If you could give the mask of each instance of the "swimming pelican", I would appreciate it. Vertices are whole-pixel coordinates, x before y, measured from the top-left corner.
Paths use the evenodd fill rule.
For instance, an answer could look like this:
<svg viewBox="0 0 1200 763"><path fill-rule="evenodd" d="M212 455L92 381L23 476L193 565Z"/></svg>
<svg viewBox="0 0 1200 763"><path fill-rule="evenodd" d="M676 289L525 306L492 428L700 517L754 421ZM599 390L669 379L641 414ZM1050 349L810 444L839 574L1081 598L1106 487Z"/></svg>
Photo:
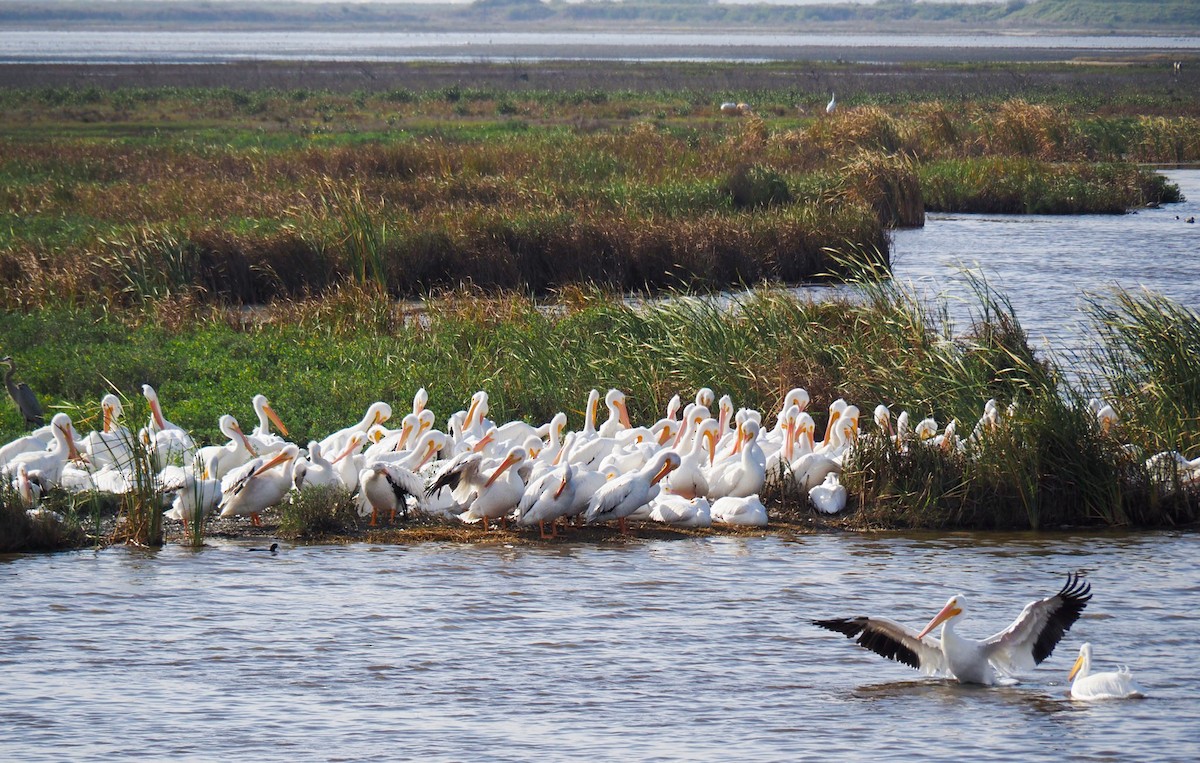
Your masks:
<svg viewBox="0 0 1200 763"><path fill-rule="evenodd" d="M298 453L298 446L290 443L268 461L260 457L229 473L223 482L223 493L219 505L221 518L250 515L253 525L261 526L260 512L280 503L293 484L292 475L293 465Z"/></svg>
<svg viewBox="0 0 1200 763"><path fill-rule="evenodd" d="M1072 682L1070 692L1070 698L1080 700L1094 700L1140 698L1145 696L1145 691L1134 679L1128 668L1122 667L1118 670L1091 674L1092 649L1090 643L1084 643L1080 648L1079 654L1068 676L1068 680Z"/></svg>
<svg viewBox="0 0 1200 763"><path fill-rule="evenodd" d="M653 499L659 492L659 482L680 464L680 456L674 450L664 450L639 470L620 476L599 487L589 500L585 519L589 524L617 519L622 533L626 533L626 518Z"/></svg>
<svg viewBox="0 0 1200 763"><path fill-rule="evenodd" d="M1065 585L1053 596L1029 603L1008 628L980 642L964 638L955 633L953 619L966 611L964 596L952 596L943 609L918 633L886 618L860 617L814 620L813 624L857 639L855 643L880 655L913 667L928 675L948 675L963 683L994 685L1000 677L1031 669L1051 655L1058 642L1080 616L1090 598L1090 585L1080 575L1070 574ZM943 623L941 639L926 637L936 626Z"/></svg>

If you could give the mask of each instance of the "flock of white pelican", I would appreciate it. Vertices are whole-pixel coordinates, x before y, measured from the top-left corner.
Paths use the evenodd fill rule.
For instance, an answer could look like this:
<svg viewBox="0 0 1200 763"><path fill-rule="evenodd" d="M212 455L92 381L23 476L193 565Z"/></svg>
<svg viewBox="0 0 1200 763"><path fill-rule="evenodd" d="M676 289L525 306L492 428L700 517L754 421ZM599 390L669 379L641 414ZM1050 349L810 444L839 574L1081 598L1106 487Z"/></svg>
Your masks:
<svg viewBox="0 0 1200 763"><path fill-rule="evenodd" d="M1032 669L1050 656L1059 642L1081 615L1091 597L1091 586L1078 575L1071 574L1059 592L1052 596L1029 603L1007 628L983 640L966 639L955 631L955 623L968 609L962 595L953 596L919 633L887 618L862 616L817 620L813 624L855 639L859 646L916 669L927 675L951 677L962 683L993 685ZM1080 700L1142 698L1146 694L1127 668L1091 674L1091 644L1084 643L1067 679L1071 684L1069 697ZM940 639L929 635L940 625Z"/></svg>
<svg viewBox="0 0 1200 763"><path fill-rule="evenodd" d="M558 535L558 524L616 522L624 533L629 518L695 528L719 524L765 526L768 512L759 497L767 488L796 489L819 511L835 514L846 506L846 491L839 481L843 461L859 434L859 409L839 399L831 407L823 438L817 441L806 390L789 390L772 427L765 427L761 412L746 408L736 410L731 399L704 387L685 406L677 395L657 422L641 427L630 422L624 393L613 388L602 398L609 415L599 421L600 392L590 391L581 430L567 432L565 412L538 427L518 420L499 424L488 419L488 393L480 391L439 430L425 390L418 390L397 428L388 428L394 414L388 402L374 402L360 420L303 447L286 439L288 431L264 395L253 397L256 426L247 433L231 413L218 418L226 443L200 447L186 430L167 419L155 389L142 385L150 411L147 424L135 433L122 423L123 407L117 395L107 394L101 402L100 428L81 436L66 413L56 413L50 424L0 447L0 470L35 513L42 490L126 492L139 483L136 452L144 452L158 488L172 500L167 517L188 522L217 512L223 517L248 517L257 525L263 512L309 486L341 485L357 497L360 512L374 524L411 511L471 523L537 526L542 537ZM892 431L885 408L875 419Z"/></svg>

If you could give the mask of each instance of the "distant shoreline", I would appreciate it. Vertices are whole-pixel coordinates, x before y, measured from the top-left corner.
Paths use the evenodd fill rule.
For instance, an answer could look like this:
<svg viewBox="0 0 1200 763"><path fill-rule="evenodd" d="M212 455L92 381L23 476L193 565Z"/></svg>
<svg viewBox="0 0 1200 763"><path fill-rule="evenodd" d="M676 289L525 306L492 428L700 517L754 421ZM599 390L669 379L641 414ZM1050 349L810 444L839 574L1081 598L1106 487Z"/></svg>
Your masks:
<svg viewBox="0 0 1200 763"><path fill-rule="evenodd" d="M1016 61L988 61L968 62L948 58L943 61L904 61L869 64L804 60L764 62L710 62L592 60L488 61L239 61L223 63L139 63L117 64L55 63L0 63L0 87L92 87L110 89L129 87L172 87L350 91L378 92L400 88L416 91L463 85L500 91L551 90L657 91L662 90L797 89L817 91L903 93L914 89L968 97L973 93L992 92L1015 81L1022 87L1111 92L1114 88L1132 87L1150 90L1162 87L1171 59L1144 61L1090 61L1099 65L1081 65L1077 62L1043 62L1028 66ZM1185 89L1194 86L1198 66L1187 66L1177 85Z"/></svg>

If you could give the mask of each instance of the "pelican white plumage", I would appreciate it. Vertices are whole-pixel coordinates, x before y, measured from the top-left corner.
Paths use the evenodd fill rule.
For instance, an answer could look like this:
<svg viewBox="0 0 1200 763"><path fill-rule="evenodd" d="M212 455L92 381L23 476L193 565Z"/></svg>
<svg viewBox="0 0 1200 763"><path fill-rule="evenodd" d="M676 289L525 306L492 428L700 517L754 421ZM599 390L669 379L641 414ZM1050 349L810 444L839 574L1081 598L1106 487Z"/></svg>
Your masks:
<svg viewBox="0 0 1200 763"><path fill-rule="evenodd" d="M373 426L388 421L392 415L392 408L387 402L377 401L370 405L362 418L356 423L335 432L322 439L320 443L323 453L340 453L354 434L359 433L364 436L364 443L367 431Z"/></svg>
<svg viewBox="0 0 1200 763"><path fill-rule="evenodd" d="M766 478L766 457L756 440L760 430L759 425L755 420L747 420L740 425L738 431L738 441L734 451L738 453L737 458L731 458L720 464L715 464L708 474L708 489L707 497L711 500L727 497L737 497L742 498L759 493L763 488Z"/></svg>
<svg viewBox="0 0 1200 763"><path fill-rule="evenodd" d="M53 442L49 449L36 451L28 451L14 455L5 465L5 469L10 472L15 472L23 465L29 473L38 472L43 482L49 486L57 485L60 481L65 465L70 461L83 461L83 457L77 449L72 432L71 418L65 413L59 412L52 417L51 424L53 431Z"/></svg>
<svg viewBox="0 0 1200 763"><path fill-rule="evenodd" d="M1145 691L1134 679L1128 668L1122 667L1115 671L1091 673L1092 648L1090 643L1084 643L1080 648L1079 654L1067 678L1071 681L1070 698L1078 700L1098 700L1140 698L1145 696Z"/></svg>
<svg viewBox="0 0 1200 763"><path fill-rule="evenodd" d="M943 609L918 633L889 619L872 617L852 617L812 621L815 625L856 639L857 644L880 655L913 667L928 675L942 675L955 678L960 682L993 685L1002 677L1011 677L1016 673L1029 670L1049 657L1060 640L1080 616L1090 598L1090 585L1080 575L1070 574L1066 583L1057 594L1028 604L1008 628L984 640L977 641L960 637L953 629L954 619L966 611L964 596L952 596ZM943 625L940 639L927 636L939 623Z"/></svg>
<svg viewBox="0 0 1200 763"><path fill-rule="evenodd" d="M216 510L221 498L221 484L218 478L199 478L188 471L182 471L180 482L169 485L164 483L164 490L175 494L170 508L164 513L165 517L179 521L190 527L198 516L201 520Z"/></svg>
<svg viewBox="0 0 1200 763"><path fill-rule="evenodd" d="M203 477L219 480L231 470L248 462L259 455L242 430L235 417L229 414L223 414L219 419L219 430L230 440L224 445L205 446L199 449L195 457L203 470Z"/></svg>
<svg viewBox="0 0 1200 763"><path fill-rule="evenodd" d="M120 419L123 413L123 407L117 395L109 393L101 399L102 429L89 432L83 441L83 450L88 456L89 461L98 468L111 466L123 469L130 466L132 455L133 435L128 429L120 424Z"/></svg>
<svg viewBox="0 0 1200 763"><path fill-rule="evenodd" d="M696 433L691 446L680 458L680 465L665 478L663 485L672 493L687 499L704 496L709 492L709 484L706 472L712 461L715 451L719 424L715 419L707 418L698 422Z"/></svg>
<svg viewBox="0 0 1200 763"><path fill-rule="evenodd" d="M650 520L678 527L710 527L713 522L711 515L711 504L704 496L698 496L690 499L664 491L650 503L651 509L649 515Z"/></svg>
<svg viewBox="0 0 1200 763"><path fill-rule="evenodd" d="M33 509L40 500L42 491L40 482L31 479L26 464L18 463L16 473L11 482L13 488L17 493L23 509Z"/></svg>
<svg viewBox="0 0 1200 763"><path fill-rule="evenodd" d="M387 462L377 461L361 471L358 481L361 487L361 497L371 509L370 526L376 526L379 510L389 511L389 523L394 523L396 511L401 511L407 519L409 509L407 499L411 495L419 504L424 495L424 481L412 471L400 465Z"/></svg>
<svg viewBox="0 0 1200 763"><path fill-rule="evenodd" d="M485 480L481 479L478 462L475 462L475 474L470 478L474 485L474 495L465 511L458 516L465 523L473 523L482 520L486 532L489 519L502 519L506 523L508 514L516 508L524 493L526 486L521 477L518 469L511 468L524 462L528 455L524 447L512 447L500 463ZM464 474L462 478L467 478L469 474Z"/></svg>
<svg viewBox="0 0 1200 763"><path fill-rule="evenodd" d="M610 389L604 399L609 412L609 417L598 429L599 437L614 438L620 431L632 428L628 414L625 394L618 389Z"/></svg>
<svg viewBox="0 0 1200 763"><path fill-rule="evenodd" d="M585 518L589 524L610 521L617 518L622 533L626 533L626 518L653 499L659 492L660 488L658 483L680 464L680 455L672 450L664 450L637 471L622 475L600 486L590 498Z"/></svg>
<svg viewBox="0 0 1200 763"><path fill-rule="evenodd" d="M517 507L517 524L524 526L538 525L541 539L546 539L544 524L549 520L552 530L551 537L557 537L557 519L566 516L574 501L576 487L574 483L575 467L568 463L562 465L547 473L527 487Z"/></svg>
<svg viewBox="0 0 1200 763"><path fill-rule="evenodd" d="M822 483L814 486L808 492L808 497L813 506L819 511L826 514L836 514L845 508L847 501L847 492L845 486L841 485L837 472L829 472Z"/></svg>
<svg viewBox="0 0 1200 763"><path fill-rule="evenodd" d="M150 384L142 384L142 391L150 406L151 416L147 427L142 430L143 438L147 443L153 457L156 470L160 471L173 462L188 464L192 462L196 451L196 445L190 434L181 427L165 418L158 395Z"/></svg>
<svg viewBox="0 0 1200 763"><path fill-rule="evenodd" d="M317 487L330 485L341 484L341 479L336 465L324 456L319 442L309 441L307 449L307 456L303 459L298 459L293 468L293 482L297 490L302 490L306 487Z"/></svg>
<svg viewBox="0 0 1200 763"><path fill-rule="evenodd" d="M256 394L252 399L252 405L256 415L257 424L247 438L252 444L255 451L258 455L267 455L278 452L288 443L284 438L290 433L271 405L267 397L262 394ZM272 425L278 428L283 436L276 434L272 431Z"/></svg>
<svg viewBox="0 0 1200 763"><path fill-rule="evenodd" d="M767 511L758 494L752 494L748 496L726 496L713 501L711 507L711 518L713 523L733 525L763 527L767 525L769 521Z"/></svg>
<svg viewBox="0 0 1200 763"><path fill-rule="evenodd" d="M219 505L221 517L250 516L255 527L261 525L260 514L267 509L280 503L293 485L292 474L294 462L298 455L298 446L290 443L268 460L263 457L257 458L229 473L222 483L222 495Z"/></svg>

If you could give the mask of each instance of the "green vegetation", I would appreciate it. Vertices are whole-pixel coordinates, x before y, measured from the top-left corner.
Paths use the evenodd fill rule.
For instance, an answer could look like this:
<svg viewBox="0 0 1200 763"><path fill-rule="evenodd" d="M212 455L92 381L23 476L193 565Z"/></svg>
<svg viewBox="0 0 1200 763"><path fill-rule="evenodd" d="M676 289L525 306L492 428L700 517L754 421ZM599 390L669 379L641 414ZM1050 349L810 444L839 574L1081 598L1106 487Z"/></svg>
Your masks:
<svg viewBox="0 0 1200 763"><path fill-rule="evenodd" d="M357 510L349 492L343 486L308 486L294 493L281 507L280 533L285 537L304 540L345 534L360 525Z"/></svg>
<svg viewBox="0 0 1200 763"><path fill-rule="evenodd" d="M630 394L632 419L654 421L671 395L709 386L772 418L786 389L800 384L810 391L819 429L832 399L843 397L868 411L878 401L917 420L955 421L965 447L940 449L918 441L865 440L849 462L844 480L853 493L857 526L1044 528L1065 524L1166 525L1195 521L1200 504L1195 483L1178 470L1164 481L1159 469L1177 470L1176 461L1151 455L1170 450L1194 458L1200 450L1196 358L1200 316L1161 298L1118 293L1102 312L1103 372L1084 389L1067 385L1060 370L1035 356L1010 308L981 284L976 321L964 336L945 325L942 311L887 282L864 286L862 296L812 303L769 288L752 292L729 307L711 298L681 296L641 307L589 292L563 293L555 309L545 310L526 298L460 294L426 302L418 316L375 293L346 290L331 298L295 306L269 323L230 324L226 315L171 302L137 325L94 311L41 310L3 316L3 335L14 338L53 334L61 353L26 362L26 378L55 404L88 398L104 378L127 390L148 379L160 390L169 418L210 439L218 412L247 415L252 394L266 391L298 442L340 428L378 398L402 406L423 385L440 420L465 404L474 389L488 390L494 418L543 422L563 410L578 429L588 388L616 386ZM337 532L357 526L347 496L312 493L284 508L286 529L298 535ZM1116 429L1103 429L1085 399L1100 394L1121 413ZM971 435L989 398L999 403L997 423ZM15 412L7 409L1 422L9 436L19 431ZM102 354L90 343L105 336Z"/></svg>

